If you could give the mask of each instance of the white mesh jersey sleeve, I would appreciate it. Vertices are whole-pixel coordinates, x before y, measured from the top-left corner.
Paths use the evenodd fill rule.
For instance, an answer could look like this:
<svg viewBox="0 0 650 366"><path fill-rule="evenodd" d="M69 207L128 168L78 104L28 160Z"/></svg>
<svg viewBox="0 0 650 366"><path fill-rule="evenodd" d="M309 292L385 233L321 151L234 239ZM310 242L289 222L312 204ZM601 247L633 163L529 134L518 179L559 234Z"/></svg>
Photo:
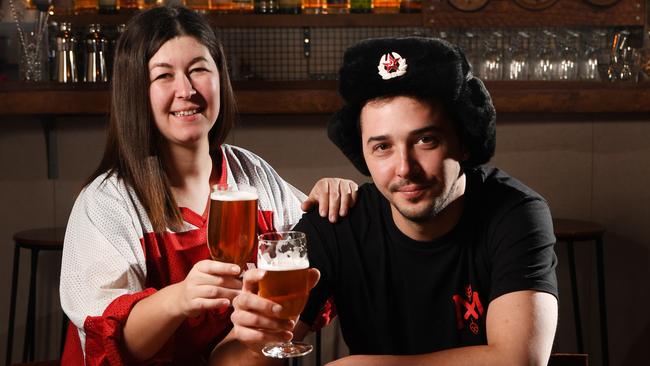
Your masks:
<svg viewBox="0 0 650 366"><path fill-rule="evenodd" d="M121 295L143 291L147 273L144 254L141 244L143 233L153 231L150 223L140 219L147 217L142 206L138 202L134 193L129 190L122 181L113 176L107 178L105 174L100 176L82 190L73 207L66 230L62 259L60 293L62 307L68 317L78 329L82 347L85 343L84 321L90 316L100 316L111 302Z"/></svg>
<svg viewBox="0 0 650 366"><path fill-rule="evenodd" d="M280 177L276 171L264 160L248 150L230 145L222 144L223 155L226 159L229 172L228 177L228 183L245 184L253 186L257 189L259 197L259 209L263 211L273 211L274 227L279 230L291 227L299 221L303 213L300 207L302 202L306 199L306 195Z"/></svg>

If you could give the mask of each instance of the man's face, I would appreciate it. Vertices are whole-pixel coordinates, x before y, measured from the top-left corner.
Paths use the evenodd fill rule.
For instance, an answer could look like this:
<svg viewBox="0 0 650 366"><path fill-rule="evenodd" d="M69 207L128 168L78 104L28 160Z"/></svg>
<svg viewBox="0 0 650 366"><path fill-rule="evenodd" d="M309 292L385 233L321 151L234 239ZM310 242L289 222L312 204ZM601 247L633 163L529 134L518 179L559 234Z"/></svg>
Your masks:
<svg viewBox="0 0 650 366"><path fill-rule="evenodd" d="M363 108L360 115L361 133L364 157L374 182L379 190L391 204L394 220L399 221L407 220L418 223L424 223L433 219L451 203L463 193L457 186L457 182L462 174L460 164L463 157L459 140L451 122L443 111L442 105L436 102L424 103L411 97L399 96L391 98L370 101Z"/></svg>

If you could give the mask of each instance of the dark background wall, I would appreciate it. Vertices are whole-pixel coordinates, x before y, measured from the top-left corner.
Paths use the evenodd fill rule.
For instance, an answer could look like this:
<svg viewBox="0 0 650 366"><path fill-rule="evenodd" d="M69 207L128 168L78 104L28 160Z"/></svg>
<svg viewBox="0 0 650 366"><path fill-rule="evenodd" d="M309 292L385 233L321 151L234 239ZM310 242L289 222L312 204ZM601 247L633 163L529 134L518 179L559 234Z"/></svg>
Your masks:
<svg viewBox="0 0 650 366"><path fill-rule="evenodd" d="M611 365L627 366L643 364L650 339L650 292L646 281L650 274L650 146L650 119L625 116L500 115L498 125L497 153L492 163L520 179L547 198L555 216L598 221L606 226L605 255L607 302ZM59 177L48 181L44 134L39 120L23 118L2 118L0 122L0 204L0 283L0 359L4 360L13 251L12 234L18 230L47 226L64 226L82 182L96 166L104 148L104 118L61 118L55 121ZM227 141L249 149L266 158L284 178L306 192L322 176L343 176L362 182L365 178L357 173L337 149L327 140L324 130L327 116L245 116ZM58 299L59 254L43 253L40 261L37 314L37 359L58 358L60 313ZM576 244L576 251L586 348L592 365L601 365L595 259L592 244ZM557 245L561 297L559 323L555 351L572 352L576 350L566 251L562 245ZM14 352L14 360L21 356L28 283L28 258L25 253L22 257Z"/></svg>

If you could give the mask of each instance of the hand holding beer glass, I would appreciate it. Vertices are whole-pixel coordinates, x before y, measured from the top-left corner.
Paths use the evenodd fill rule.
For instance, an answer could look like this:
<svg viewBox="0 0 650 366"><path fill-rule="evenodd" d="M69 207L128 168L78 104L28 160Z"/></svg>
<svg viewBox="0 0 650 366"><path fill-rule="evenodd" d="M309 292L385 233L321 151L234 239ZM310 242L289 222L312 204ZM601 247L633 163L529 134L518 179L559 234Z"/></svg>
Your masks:
<svg viewBox="0 0 650 366"><path fill-rule="evenodd" d="M302 311L307 301L310 289L309 278L309 263L307 255L307 245L305 233L294 231L265 233L258 237L258 256L257 263L259 268L267 271L260 281L258 295L281 305L282 309L278 317L283 319L292 320L298 317ZM302 356L311 352L314 347L305 343L288 341L266 344L261 351L266 356L276 358L286 358Z"/></svg>
<svg viewBox="0 0 650 366"><path fill-rule="evenodd" d="M237 264L243 272L246 268L246 264L253 258L256 239L257 207L258 194L254 187L244 185L236 186L225 184L213 185L210 197L210 205L208 218L207 239L208 246L213 260Z"/></svg>

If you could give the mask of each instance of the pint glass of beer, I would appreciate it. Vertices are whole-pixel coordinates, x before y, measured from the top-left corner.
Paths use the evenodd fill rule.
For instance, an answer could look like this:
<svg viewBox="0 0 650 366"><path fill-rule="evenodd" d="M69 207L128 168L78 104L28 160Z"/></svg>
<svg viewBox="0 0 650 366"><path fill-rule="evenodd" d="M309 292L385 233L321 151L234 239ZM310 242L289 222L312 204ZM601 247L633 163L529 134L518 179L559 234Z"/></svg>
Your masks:
<svg viewBox="0 0 650 366"><path fill-rule="evenodd" d="M281 305L283 309L279 317L286 319L294 319L298 317L304 308L309 294L308 281L308 273L309 263L307 255L306 237L304 233L295 231L284 231L263 234L258 237L258 256L257 263L259 268L265 270L266 274L259 283L259 296L270 300ZM302 356L311 352L313 347L308 344L290 341L286 342L266 344L262 351L265 356L276 358L286 358Z"/></svg>
<svg viewBox="0 0 650 366"><path fill-rule="evenodd" d="M208 217L207 242L213 260L237 264L243 270L247 268L246 263L252 262L256 241L257 203L258 198L257 191L252 187L244 185L237 186L225 184L219 184L212 187Z"/></svg>

